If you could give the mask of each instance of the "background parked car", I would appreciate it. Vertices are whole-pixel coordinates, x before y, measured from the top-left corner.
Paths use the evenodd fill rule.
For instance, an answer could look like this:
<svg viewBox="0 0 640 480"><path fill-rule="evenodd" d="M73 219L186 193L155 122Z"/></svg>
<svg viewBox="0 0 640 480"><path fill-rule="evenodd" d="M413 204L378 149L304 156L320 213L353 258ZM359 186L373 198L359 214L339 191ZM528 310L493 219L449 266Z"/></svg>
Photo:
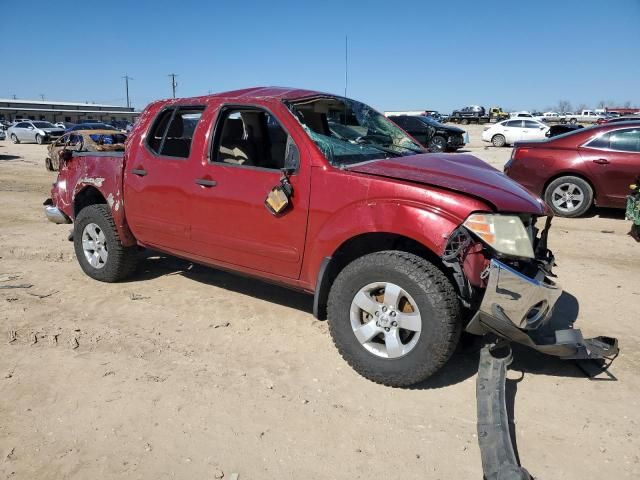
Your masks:
<svg viewBox="0 0 640 480"><path fill-rule="evenodd" d="M584 128L582 125L576 124L573 125L569 124L558 124L556 125L551 125L545 135L548 138L575 131L579 129Z"/></svg>
<svg viewBox="0 0 640 480"><path fill-rule="evenodd" d="M99 123L93 122L91 123L86 123L74 125L71 127L65 130L65 134L72 131L87 130L104 130L119 131L118 129L110 125L103 123Z"/></svg>
<svg viewBox="0 0 640 480"><path fill-rule="evenodd" d="M520 183L528 189L542 196L557 216L574 217L583 215L594 204L605 207L624 208L629 186L640 172L640 121L629 123L616 123L580 129L573 133L553 138L543 142L524 142L516 144L511 158L505 166L505 174Z"/></svg>
<svg viewBox="0 0 640 480"><path fill-rule="evenodd" d="M401 116L390 116L389 118L418 141L431 152L435 152L454 151L463 147L468 141L468 134L460 128L441 124L433 118L429 116L415 116L403 115Z"/></svg>
<svg viewBox="0 0 640 480"><path fill-rule="evenodd" d="M8 130L7 134L13 143L28 142L34 142L40 144L59 138L64 133L63 129L54 126L52 123L44 121L24 121L13 124Z"/></svg>
<svg viewBox="0 0 640 480"><path fill-rule="evenodd" d="M2 128L0 128L0 140L5 140L6 138L6 134L4 129Z"/></svg>
<svg viewBox="0 0 640 480"><path fill-rule="evenodd" d="M67 133L57 140L49 145L45 162L46 170L55 171L59 170L60 158L60 152L65 149L78 152L124 151L124 146L127 136L126 134L109 130L103 130L93 129L91 130L80 130Z"/></svg>
<svg viewBox="0 0 640 480"><path fill-rule="evenodd" d="M75 123L67 122L58 122L54 124L57 127L62 128L66 130L76 125Z"/></svg>
<svg viewBox="0 0 640 480"><path fill-rule="evenodd" d="M549 126L537 120L530 118L525 119L511 119L500 122L494 125L485 127L482 134L482 141L490 142L497 147L501 147L507 145L513 145L516 141L544 139L549 128Z"/></svg>
<svg viewBox="0 0 640 480"><path fill-rule="evenodd" d="M638 115L627 115L623 116L612 116L608 118L603 118L596 123L601 124L606 124L623 122L632 121L640 121L640 116Z"/></svg>

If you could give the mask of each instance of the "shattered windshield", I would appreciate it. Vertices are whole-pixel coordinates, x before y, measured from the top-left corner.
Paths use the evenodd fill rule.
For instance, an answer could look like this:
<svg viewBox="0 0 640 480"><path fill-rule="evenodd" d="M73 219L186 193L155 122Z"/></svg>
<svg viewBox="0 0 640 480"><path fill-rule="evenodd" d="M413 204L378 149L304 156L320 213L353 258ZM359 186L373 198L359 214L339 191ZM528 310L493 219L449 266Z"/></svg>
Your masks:
<svg viewBox="0 0 640 480"><path fill-rule="evenodd" d="M424 152L424 150L391 121L365 104L344 98L324 97L314 97L291 102L286 104L311 138L332 165L338 166L376 159L398 157Z"/></svg>

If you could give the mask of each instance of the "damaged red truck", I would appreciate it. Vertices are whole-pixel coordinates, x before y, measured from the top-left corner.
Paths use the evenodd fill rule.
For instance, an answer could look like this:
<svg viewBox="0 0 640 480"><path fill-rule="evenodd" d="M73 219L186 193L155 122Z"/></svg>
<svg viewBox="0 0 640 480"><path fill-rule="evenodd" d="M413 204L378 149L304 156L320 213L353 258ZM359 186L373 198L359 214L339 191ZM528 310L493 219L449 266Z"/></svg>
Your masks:
<svg viewBox="0 0 640 480"><path fill-rule="evenodd" d="M314 294L314 316L328 319L331 335L341 355L356 371L375 382L402 387L424 380L444 365L453 352L463 329L476 334L492 333L563 358L598 358L616 353L618 343L605 337L586 340L573 328L542 334L562 290L550 280L554 259L547 247L551 213L541 200L474 156L427 154L416 141L376 111L359 102L319 92L271 87L249 89L208 96L155 102L144 110L123 152L90 153L62 152L61 168L50 199L45 202L45 214L54 223L75 223L73 237L76 255L83 270L94 279L113 283L134 273L140 248L149 248L211 266L245 274Z"/></svg>

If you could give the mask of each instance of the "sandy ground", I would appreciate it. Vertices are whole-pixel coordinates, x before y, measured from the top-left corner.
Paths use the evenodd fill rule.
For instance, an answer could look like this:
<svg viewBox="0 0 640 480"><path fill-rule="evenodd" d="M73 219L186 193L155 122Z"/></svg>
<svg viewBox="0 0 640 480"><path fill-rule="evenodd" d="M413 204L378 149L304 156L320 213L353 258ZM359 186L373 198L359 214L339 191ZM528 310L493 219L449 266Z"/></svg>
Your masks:
<svg viewBox="0 0 640 480"><path fill-rule="evenodd" d="M475 376L478 358L478 343L460 349L443 371L418 388L401 390L381 387L358 376L342 361L333 346L324 323L311 318L312 297L151 253L132 280L118 284L100 284L82 274L67 238L69 227L46 222L40 209L55 176L43 168L45 146L0 143L0 286L27 285L31 288L0 289L0 319L3 338L0 347L0 476L13 479L166 478L191 479L228 478L238 472L241 479L480 479L482 475L476 436ZM565 291L558 315L574 317L587 336L605 334L620 337L622 353L610 371L616 381L589 381L574 365L518 348L512 372L518 448L523 465L541 479L639 478L640 472L640 247L626 234L630 227L619 211L597 211L588 218L575 220L555 219L550 242L559 262L557 273ZM486 148L479 139L481 127L470 126L470 151L500 169L510 154L510 149Z"/></svg>

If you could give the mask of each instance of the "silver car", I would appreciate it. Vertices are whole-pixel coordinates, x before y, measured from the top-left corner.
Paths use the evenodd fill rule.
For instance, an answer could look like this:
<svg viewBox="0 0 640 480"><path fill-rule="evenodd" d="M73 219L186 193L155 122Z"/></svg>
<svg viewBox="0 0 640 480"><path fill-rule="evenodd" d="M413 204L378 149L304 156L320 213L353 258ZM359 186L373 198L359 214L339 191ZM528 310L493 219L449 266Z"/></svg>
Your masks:
<svg viewBox="0 0 640 480"><path fill-rule="evenodd" d="M5 140L6 138L6 134L4 129L1 125L0 128L0 140Z"/></svg>
<svg viewBox="0 0 640 480"><path fill-rule="evenodd" d="M28 142L34 142L41 144L57 139L64 134L64 129L55 126L49 122L43 121L20 121L10 126L7 131L7 135L13 143Z"/></svg>

